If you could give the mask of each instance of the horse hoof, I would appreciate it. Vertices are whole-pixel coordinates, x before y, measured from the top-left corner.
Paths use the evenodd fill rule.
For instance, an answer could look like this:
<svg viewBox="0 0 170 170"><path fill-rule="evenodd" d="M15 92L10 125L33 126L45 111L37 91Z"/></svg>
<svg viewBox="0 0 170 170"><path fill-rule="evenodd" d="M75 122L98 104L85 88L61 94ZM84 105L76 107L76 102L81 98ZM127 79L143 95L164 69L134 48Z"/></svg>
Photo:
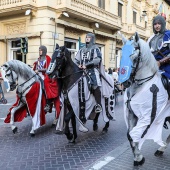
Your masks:
<svg viewBox="0 0 170 170"><path fill-rule="evenodd" d="M52 124L51 127L52 128L56 127L56 125L54 124Z"/></svg>
<svg viewBox="0 0 170 170"><path fill-rule="evenodd" d="M97 131L98 129L98 125L96 124L94 125L93 126L93 131Z"/></svg>
<svg viewBox="0 0 170 170"><path fill-rule="evenodd" d="M134 161L134 166L140 166L144 164L145 160L144 156L141 161L137 162L139 161Z"/></svg>
<svg viewBox="0 0 170 170"><path fill-rule="evenodd" d="M102 132L104 134L108 132L108 131L109 130L104 128Z"/></svg>
<svg viewBox="0 0 170 170"><path fill-rule="evenodd" d="M69 143L74 144L76 143L75 140L71 140L70 142L69 140Z"/></svg>
<svg viewBox="0 0 170 170"><path fill-rule="evenodd" d="M73 138L73 134L71 133L68 135L66 134L68 140L71 141Z"/></svg>
<svg viewBox="0 0 170 170"><path fill-rule="evenodd" d="M63 131L56 130L55 133L55 134L62 135L63 133Z"/></svg>
<svg viewBox="0 0 170 170"><path fill-rule="evenodd" d="M12 130L14 134L17 133L18 128L16 127Z"/></svg>
<svg viewBox="0 0 170 170"><path fill-rule="evenodd" d="M31 133L30 135L31 137L35 137L35 134Z"/></svg>
<svg viewBox="0 0 170 170"><path fill-rule="evenodd" d="M154 154L157 158L158 157L162 156L164 152L162 151L157 150Z"/></svg>

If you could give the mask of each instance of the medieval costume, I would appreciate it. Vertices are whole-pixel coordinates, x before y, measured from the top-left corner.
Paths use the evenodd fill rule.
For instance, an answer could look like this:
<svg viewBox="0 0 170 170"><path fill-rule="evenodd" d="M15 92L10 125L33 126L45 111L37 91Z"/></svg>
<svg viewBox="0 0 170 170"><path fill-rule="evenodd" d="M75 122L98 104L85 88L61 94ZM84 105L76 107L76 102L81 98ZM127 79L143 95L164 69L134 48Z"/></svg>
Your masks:
<svg viewBox="0 0 170 170"><path fill-rule="evenodd" d="M164 86L168 93L168 94L170 98L170 85L168 82L170 78L170 30L166 30L166 23L165 18L159 15L153 19L153 29L154 35L149 38L148 43L150 47L152 53L157 61L158 61L159 69L162 75L162 79ZM155 27L154 26L158 24L161 25L160 31L156 31ZM164 126L167 130L166 120L170 122L170 118L166 118Z"/></svg>
<svg viewBox="0 0 170 170"><path fill-rule="evenodd" d="M44 46L40 46L39 49L42 53L38 59L34 64L33 70L37 72L38 72L39 76L42 78L43 82L44 90L46 98L46 104L45 108L44 108L46 112L51 112L52 105L51 104L54 100L54 105L56 106L57 114L59 114L60 108L59 110L60 103L59 98L58 87L57 80L55 79L50 79L46 73L46 71L51 61L51 59L47 54L46 56L47 50L48 49Z"/></svg>
<svg viewBox="0 0 170 170"><path fill-rule="evenodd" d="M148 41L151 51L153 54L155 58L155 59L159 62L160 66L159 68L161 72L162 70L162 75L170 79L170 30L166 30L166 24L165 20L162 16L158 15L153 19L153 29L154 35L150 37ZM154 27L155 24L160 24L161 26L161 28L159 32L156 31Z"/></svg>
<svg viewBox="0 0 170 170"><path fill-rule="evenodd" d="M101 93L100 89L101 83L99 71L102 58L100 51L97 45L95 45L95 35L91 33L88 33L86 36L86 46L79 50L75 58L75 62L79 67L80 68L85 68L87 80L90 91L92 91L94 95L96 102L97 102L95 111L96 113L100 113L102 111L101 104ZM88 41L87 39L89 38L90 40Z"/></svg>

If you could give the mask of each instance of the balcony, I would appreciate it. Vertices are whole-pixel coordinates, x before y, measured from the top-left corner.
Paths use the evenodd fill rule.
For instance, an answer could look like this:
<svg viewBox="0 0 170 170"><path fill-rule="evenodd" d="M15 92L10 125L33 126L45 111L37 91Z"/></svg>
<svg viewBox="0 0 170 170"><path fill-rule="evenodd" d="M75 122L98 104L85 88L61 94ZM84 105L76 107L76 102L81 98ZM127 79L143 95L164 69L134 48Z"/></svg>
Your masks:
<svg viewBox="0 0 170 170"><path fill-rule="evenodd" d="M31 9L29 8L34 9L36 6L36 0L0 0L0 17L2 17L12 15L23 13L24 13L26 9Z"/></svg>
<svg viewBox="0 0 170 170"><path fill-rule="evenodd" d="M142 39L143 37L144 39L149 37L150 35L146 29L146 28L140 26L135 24L123 24L123 26L122 30L124 30L124 32L131 35L135 33L135 32L139 32L138 33Z"/></svg>
<svg viewBox="0 0 170 170"><path fill-rule="evenodd" d="M67 13L69 13L70 18L72 18L84 21L85 22L92 23L97 22L101 25L100 26L106 27L113 30L117 30L121 28L121 21L120 17L117 16L98 7L81 0L57 0L57 11L58 13L62 13L63 11L67 11Z"/></svg>

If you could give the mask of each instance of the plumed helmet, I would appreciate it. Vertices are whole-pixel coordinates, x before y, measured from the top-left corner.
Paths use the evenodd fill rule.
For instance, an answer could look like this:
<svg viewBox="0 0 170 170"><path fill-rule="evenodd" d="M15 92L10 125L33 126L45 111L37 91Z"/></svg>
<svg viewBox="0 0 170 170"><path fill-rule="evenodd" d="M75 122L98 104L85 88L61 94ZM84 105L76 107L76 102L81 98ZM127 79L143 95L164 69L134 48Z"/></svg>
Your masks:
<svg viewBox="0 0 170 170"><path fill-rule="evenodd" d="M161 28L160 33L162 33L163 34L166 29L166 22L163 16L159 15L158 14L155 18L154 16L153 23L153 32L156 34L157 33L154 28L154 24L158 22L161 24Z"/></svg>
<svg viewBox="0 0 170 170"><path fill-rule="evenodd" d="M42 52L42 56L46 56L47 52L47 50L46 46L43 46L43 45L39 47L39 51L41 48Z"/></svg>
<svg viewBox="0 0 170 170"><path fill-rule="evenodd" d="M95 35L92 33L87 33L86 36L87 38L87 36L90 37L91 37L90 42L88 44L86 41L86 45L88 48L94 45L95 43Z"/></svg>

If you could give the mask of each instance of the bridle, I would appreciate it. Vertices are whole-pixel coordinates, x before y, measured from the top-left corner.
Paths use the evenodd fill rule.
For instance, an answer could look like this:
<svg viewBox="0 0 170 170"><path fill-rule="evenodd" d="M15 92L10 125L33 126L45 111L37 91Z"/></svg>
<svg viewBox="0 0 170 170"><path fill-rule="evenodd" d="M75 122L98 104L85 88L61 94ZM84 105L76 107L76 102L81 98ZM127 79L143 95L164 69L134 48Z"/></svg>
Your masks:
<svg viewBox="0 0 170 170"><path fill-rule="evenodd" d="M16 89L17 85L18 85L14 79L13 73L14 69L13 71L9 66L6 71L5 69L6 76L5 74L5 78L7 76L11 76L12 80L13 81L8 83L10 83L10 91L14 91L12 90ZM7 74L8 71L9 71L11 72ZM17 78L18 80L18 77Z"/></svg>
<svg viewBox="0 0 170 170"><path fill-rule="evenodd" d="M137 62L136 67L132 67L134 66L131 67L135 69L134 70L130 77L130 78L132 82L133 83L137 83L139 85L141 85L148 81L152 79L156 73L156 72L152 75L148 77L141 79L135 79L136 73L137 73L140 61L140 47L138 44L138 47L135 47L135 50L139 49L139 54L137 58ZM139 82L143 81L144 82L140 83Z"/></svg>
<svg viewBox="0 0 170 170"><path fill-rule="evenodd" d="M59 54L56 56L55 61L57 57L58 59L63 60L64 57L65 60L63 61L67 60L65 54L65 52L63 52L59 49L56 49L55 52L58 51L59 51ZM56 78L60 79L64 79L72 75L82 72L84 72L84 70L79 70L75 72L64 76L61 76L57 75ZM56 62L56 66L58 69L57 68L58 71L61 70L61 64L59 67ZM53 64L55 63L51 63L49 67L50 69L53 68Z"/></svg>

